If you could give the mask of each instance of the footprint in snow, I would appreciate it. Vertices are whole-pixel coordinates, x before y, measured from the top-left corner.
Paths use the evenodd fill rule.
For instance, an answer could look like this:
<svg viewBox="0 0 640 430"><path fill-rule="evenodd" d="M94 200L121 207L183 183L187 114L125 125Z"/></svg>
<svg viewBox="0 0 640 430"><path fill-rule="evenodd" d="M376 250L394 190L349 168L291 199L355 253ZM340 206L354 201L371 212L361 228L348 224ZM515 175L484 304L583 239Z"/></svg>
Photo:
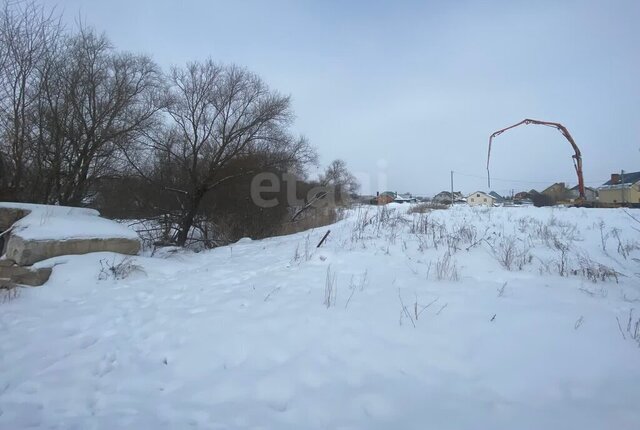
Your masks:
<svg viewBox="0 0 640 430"><path fill-rule="evenodd" d="M98 342L99 338L94 336L88 336L80 340L80 345L79 345L81 349L87 349L94 345Z"/></svg>
<svg viewBox="0 0 640 430"><path fill-rule="evenodd" d="M116 361L117 363L117 358L115 353L107 353L109 354L104 354L97 367L94 371L94 375L101 378L110 373L115 369Z"/></svg>

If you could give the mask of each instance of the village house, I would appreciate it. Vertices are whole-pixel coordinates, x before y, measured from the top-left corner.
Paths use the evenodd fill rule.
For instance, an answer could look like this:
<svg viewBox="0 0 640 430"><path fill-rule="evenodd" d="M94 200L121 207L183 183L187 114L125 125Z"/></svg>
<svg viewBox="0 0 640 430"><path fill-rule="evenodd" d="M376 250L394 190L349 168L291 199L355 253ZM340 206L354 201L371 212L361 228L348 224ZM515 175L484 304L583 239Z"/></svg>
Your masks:
<svg viewBox="0 0 640 430"><path fill-rule="evenodd" d="M589 187L585 187L585 197L587 201L596 201L598 198L598 193L596 189ZM570 194L571 198L575 200L575 199L579 198L579 189L578 185L577 185L570 189Z"/></svg>
<svg viewBox="0 0 640 430"><path fill-rule="evenodd" d="M598 188L599 201L603 203L616 204L640 204L640 172L633 172L631 173L612 174L610 180Z"/></svg>
<svg viewBox="0 0 640 430"><path fill-rule="evenodd" d="M494 197L486 193L479 191L477 191L467 196L467 202L469 206L477 206L482 205L489 206L493 206L496 200Z"/></svg>
<svg viewBox="0 0 640 430"><path fill-rule="evenodd" d="M516 201L531 200L538 192L534 189L529 190L531 191L525 191L516 193L513 198L515 202Z"/></svg>
<svg viewBox="0 0 640 430"><path fill-rule="evenodd" d="M385 192L379 193L377 195L371 202L372 204L385 205L392 202L396 197L396 192L386 191Z"/></svg>
<svg viewBox="0 0 640 430"><path fill-rule="evenodd" d="M449 204L451 203L451 192L447 191L442 191L433 197L432 201L436 203ZM467 201L464 197L461 192L453 192L453 203L464 203Z"/></svg>
<svg viewBox="0 0 640 430"><path fill-rule="evenodd" d="M396 193L396 197L393 202L400 203L415 203L417 202L417 198L412 196L411 193L406 193L402 194Z"/></svg>
<svg viewBox="0 0 640 430"><path fill-rule="evenodd" d="M564 182L558 182L550 186L541 192L541 194L545 195L551 198L554 202L561 201L568 201L571 197L571 193Z"/></svg>
<svg viewBox="0 0 640 430"><path fill-rule="evenodd" d="M506 198L502 196L496 192L494 191L492 191L488 194L494 198L496 203L502 203L506 201Z"/></svg>
<svg viewBox="0 0 640 430"><path fill-rule="evenodd" d="M417 198L413 197L410 193L400 194L396 192L390 191L385 191L378 194L375 198L371 199L371 203L374 204L384 205L392 202L399 203L413 203L417 202Z"/></svg>

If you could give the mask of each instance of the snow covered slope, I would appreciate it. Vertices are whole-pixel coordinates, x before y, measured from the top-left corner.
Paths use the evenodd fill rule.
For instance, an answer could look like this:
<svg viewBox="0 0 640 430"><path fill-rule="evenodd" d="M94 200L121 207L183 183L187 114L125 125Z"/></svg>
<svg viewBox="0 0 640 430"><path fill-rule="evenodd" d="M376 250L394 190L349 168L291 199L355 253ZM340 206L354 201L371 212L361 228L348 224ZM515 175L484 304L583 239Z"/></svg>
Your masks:
<svg viewBox="0 0 640 430"><path fill-rule="evenodd" d="M258 241L242 240L236 244L197 254L178 253L126 260L109 253L62 257L46 287L22 291L16 299L0 304L0 428L117 429L246 429L336 429L640 429L640 350L635 325L640 313L639 225L621 210L506 208L482 209L458 208L426 214L404 214L405 206L358 209L333 227L323 248L314 248L327 229ZM115 271L100 267L119 266Z"/></svg>

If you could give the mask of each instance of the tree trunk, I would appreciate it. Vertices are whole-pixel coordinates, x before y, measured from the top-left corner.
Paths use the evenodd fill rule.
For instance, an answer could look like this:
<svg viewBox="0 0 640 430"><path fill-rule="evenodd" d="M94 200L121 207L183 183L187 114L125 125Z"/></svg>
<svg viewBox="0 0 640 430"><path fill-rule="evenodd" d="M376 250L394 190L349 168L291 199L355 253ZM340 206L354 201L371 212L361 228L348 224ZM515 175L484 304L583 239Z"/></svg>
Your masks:
<svg viewBox="0 0 640 430"><path fill-rule="evenodd" d="M191 197L188 201L188 205L180 223L176 244L181 247L185 245L188 238L189 231L193 225L194 220L196 215L199 208L200 203L204 195L204 191L198 190Z"/></svg>

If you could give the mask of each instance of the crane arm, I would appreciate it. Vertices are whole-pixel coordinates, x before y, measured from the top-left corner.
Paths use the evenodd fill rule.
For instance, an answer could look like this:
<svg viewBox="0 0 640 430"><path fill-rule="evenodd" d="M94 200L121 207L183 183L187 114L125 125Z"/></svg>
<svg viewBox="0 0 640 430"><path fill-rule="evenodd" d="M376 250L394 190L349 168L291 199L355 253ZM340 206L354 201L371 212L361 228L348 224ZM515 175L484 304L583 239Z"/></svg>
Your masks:
<svg viewBox="0 0 640 430"><path fill-rule="evenodd" d="M558 129L561 133L570 143L574 151L573 159L574 165L578 178L578 185L580 198L584 200L585 198L585 191L582 167L582 159L581 152L567 128L563 125L559 123L532 119L525 119L515 124L499 130L491 134L489 138L489 145L487 163L487 170L489 186L490 188L490 179L489 164L493 139L506 131L522 125L534 124L552 127Z"/></svg>

